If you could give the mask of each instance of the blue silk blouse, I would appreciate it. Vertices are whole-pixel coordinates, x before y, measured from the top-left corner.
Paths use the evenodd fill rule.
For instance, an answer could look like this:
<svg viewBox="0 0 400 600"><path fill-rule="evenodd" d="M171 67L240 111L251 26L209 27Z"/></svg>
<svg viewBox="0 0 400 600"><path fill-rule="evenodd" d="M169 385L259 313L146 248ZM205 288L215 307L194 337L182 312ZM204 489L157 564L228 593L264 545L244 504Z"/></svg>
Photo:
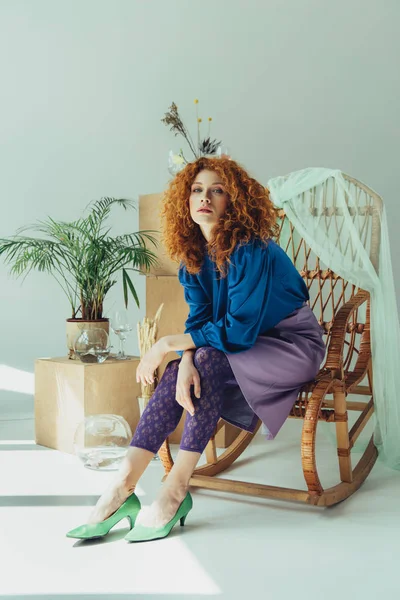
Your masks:
<svg viewBox="0 0 400 600"><path fill-rule="evenodd" d="M238 244L230 256L231 261L226 277L221 277L207 251L200 272L195 275L188 273L186 268L182 263L178 273L179 281L183 285L185 299L189 307L189 314L185 324L185 333L190 333L196 347L211 346L227 353L239 353L252 347L258 336L264 334L292 312L304 305L309 299L308 289L303 279L283 249L271 239L264 242L258 238L242 245ZM182 351L177 352L182 355Z"/></svg>

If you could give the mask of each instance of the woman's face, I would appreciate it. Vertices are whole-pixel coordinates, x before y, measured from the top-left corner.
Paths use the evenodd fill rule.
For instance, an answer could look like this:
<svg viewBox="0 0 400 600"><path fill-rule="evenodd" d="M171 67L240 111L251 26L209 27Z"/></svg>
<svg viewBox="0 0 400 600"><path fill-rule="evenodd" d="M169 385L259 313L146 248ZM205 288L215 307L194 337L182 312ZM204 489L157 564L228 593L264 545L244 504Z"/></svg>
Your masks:
<svg viewBox="0 0 400 600"><path fill-rule="evenodd" d="M226 191L224 186L216 172L209 170L203 170L197 174L191 187L190 200L190 215L194 222L198 224L207 240L211 238L211 232L213 228L218 222L220 218L224 214L229 201L229 195Z"/></svg>

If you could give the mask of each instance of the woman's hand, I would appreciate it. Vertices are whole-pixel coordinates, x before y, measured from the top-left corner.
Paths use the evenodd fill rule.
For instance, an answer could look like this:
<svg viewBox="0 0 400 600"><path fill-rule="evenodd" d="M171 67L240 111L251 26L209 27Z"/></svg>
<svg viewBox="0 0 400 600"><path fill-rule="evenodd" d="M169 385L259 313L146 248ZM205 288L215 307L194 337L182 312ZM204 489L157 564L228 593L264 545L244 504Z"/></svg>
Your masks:
<svg viewBox="0 0 400 600"><path fill-rule="evenodd" d="M200 382L200 376L198 371L194 365L191 357L188 358L184 356L181 360L178 372L176 388L176 400L182 407L188 411L191 416L193 416L195 411L190 392L191 385L194 385L194 393L197 398L200 398L201 393Z"/></svg>
<svg viewBox="0 0 400 600"><path fill-rule="evenodd" d="M140 361L136 371L136 382L146 385L154 382L154 373L161 363L168 352L168 348L164 342L164 338L160 338L142 358Z"/></svg>

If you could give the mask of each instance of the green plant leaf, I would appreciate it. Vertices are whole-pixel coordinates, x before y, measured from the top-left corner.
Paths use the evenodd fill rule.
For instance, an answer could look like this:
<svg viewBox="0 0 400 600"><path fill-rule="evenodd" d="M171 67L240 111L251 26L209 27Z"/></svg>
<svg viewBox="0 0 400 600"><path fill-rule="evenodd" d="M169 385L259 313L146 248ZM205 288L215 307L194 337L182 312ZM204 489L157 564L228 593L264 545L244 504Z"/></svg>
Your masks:
<svg viewBox="0 0 400 600"><path fill-rule="evenodd" d="M134 298L138 308L140 308L139 298L138 297L136 291L132 282L126 270L124 268L123 271L124 292L125 302L125 306L127 309L128 303L128 299L127 290L125 295L125 288L126 284L128 285L131 292Z"/></svg>
<svg viewBox="0 0 400 600"><path fill-rule="evenodd" d="M128 296L127 277L126 271L123 268L122 272L123 278L123 286L124 300L125 308L127 308L128 304Z"/></svg>
<svg viewBox="0 0 400 600"><path fill-rule="evenodd" d="M90 204L90 213L71 222L57 221L50 217L18 230L16 236L0 239L0 254L7 264L11 265L11 274L26 277L33 270L46 272L53 276L68 298L74 318L81 315L91 319L100 318L102 314L104 298L118 279L114 276L122 270L124 299L127 307L129 292L139 307L139 300L133 284L127 272L127 268L137 271L146 271L153 265L157 264L157 255L146 246L150 244L156 247L158 243L153 235L156 231L141 231L113 237L110 234L112 228L104 226L113 206L118 206L126 210L133 207L131 200L105 197Z"/></svg>

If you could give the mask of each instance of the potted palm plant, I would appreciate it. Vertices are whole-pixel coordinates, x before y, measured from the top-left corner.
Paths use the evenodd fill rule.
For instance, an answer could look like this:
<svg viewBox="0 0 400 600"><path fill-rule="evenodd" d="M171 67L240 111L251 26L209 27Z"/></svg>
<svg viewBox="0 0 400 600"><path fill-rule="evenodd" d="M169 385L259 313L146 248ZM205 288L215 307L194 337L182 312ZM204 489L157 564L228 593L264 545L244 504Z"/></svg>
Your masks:
<svg viewBox="0 0 400 600"><path fill-rule="evenodd" d="M17 276L26 275L35 270L47 272L56 280L67 297L70 305L71 317L67 319L67 341L70 358L74 358L73 343L80 329L85 328L100 327L109 332L109 320L103 317L103 305L106 294L117 283L116 275L121 272L125 306L128 307L128 297L130 292L139 308L139 300L128 271L146 271L157 262L156 254L146 247L146 242L157 243L150 231L141 231L112 237L105 223L113 207L120 207L126 210L134 207L130 200L105 197L90 204L90 211L88 215L72 222L58 222L50 218L22 228L12 237L0 239L0 255L4 255L6 263L12 265L11 273ZM34 236L26 235L27 230L40 235Z"/></svg>

